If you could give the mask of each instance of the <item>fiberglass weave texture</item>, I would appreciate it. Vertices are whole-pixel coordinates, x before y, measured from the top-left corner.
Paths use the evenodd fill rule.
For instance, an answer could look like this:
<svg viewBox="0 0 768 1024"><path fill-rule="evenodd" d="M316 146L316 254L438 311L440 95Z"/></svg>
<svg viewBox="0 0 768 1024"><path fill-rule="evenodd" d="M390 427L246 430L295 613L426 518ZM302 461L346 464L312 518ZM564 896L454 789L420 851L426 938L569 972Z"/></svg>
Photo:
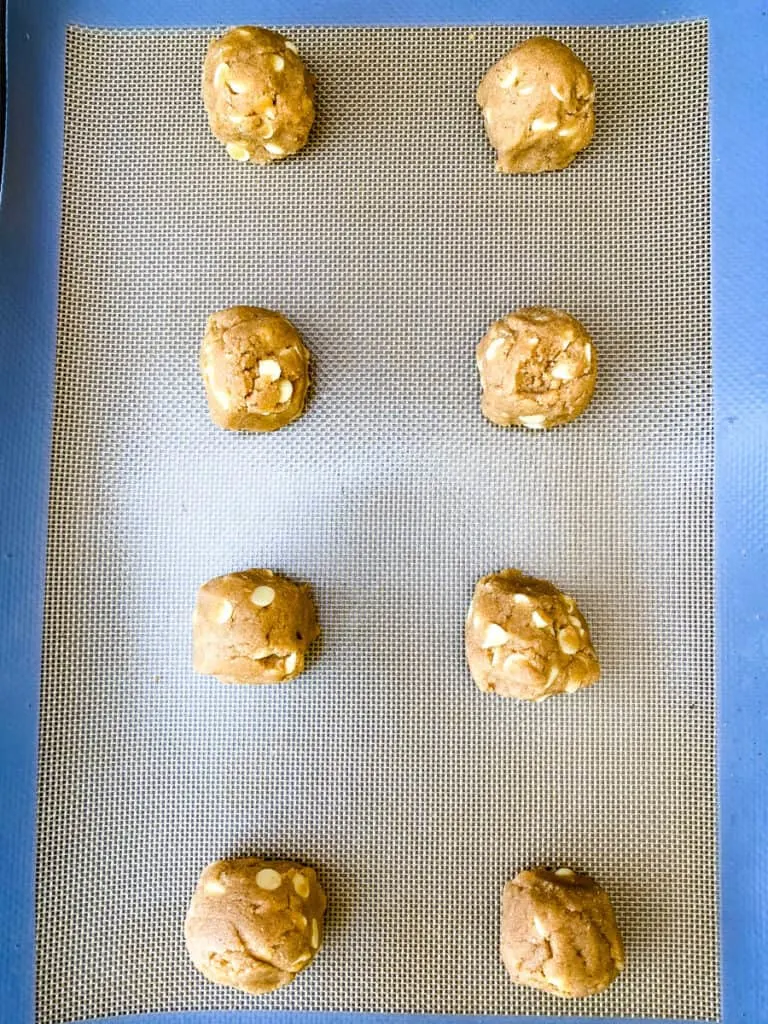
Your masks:
<svg viewBox="0 0 768 1024"><path fill-rule="evenodd" d="M185 957L181 923L199 870L212 858L248 854L297 857L317 866L329 895L326 944L314 966L260 1008L716 1017L719 1010L712 586L712 437L708 223L707 30L701 23L626 29L557 29L596 75L598 130L592 147L567 172L533 177L497 176L473 94L485 68L532 29L290 30L319 83L317 128L301 157L267 168L235 164L210 136L199 96L200 67L210 31L71 31L68 36L60 307L43 676L39 848L39 1020L44 1024L101 1014L252 1006L253 999L205 983ZM479 694L463 663L463 619L477 576L510 565L550 578L576 597L590 622L605 674L593 691L532 706ZM505 879L534 864L569 865L592 873L612 894L627 946L627 972L605 995L570 1004L510 984L496 954L500 895ZM312 582L324 634L306 675L285 687L229 687L191 673L190 618L197 586L212 575L263 565ZM547 434L495 428L480 417L474 347L490 322L517 305L562 305L593 333L600 363L597 398L577 424ZM235 302L275 307L294 319L314 354L313 395L304 419L273 436L227 434L209 422L196 360L207 314Z"/></svg>

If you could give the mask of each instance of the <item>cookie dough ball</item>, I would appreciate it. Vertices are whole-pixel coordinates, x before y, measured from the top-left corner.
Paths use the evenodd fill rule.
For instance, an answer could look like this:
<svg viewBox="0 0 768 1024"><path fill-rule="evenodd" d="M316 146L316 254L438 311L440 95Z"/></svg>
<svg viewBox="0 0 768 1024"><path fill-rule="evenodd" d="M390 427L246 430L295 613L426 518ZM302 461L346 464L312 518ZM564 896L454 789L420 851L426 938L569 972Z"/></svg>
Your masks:
<svg viewBox="0 0 768 1024"><path fill-rule="evenodd" d="M562 593L551 583L525 575L513 568L483 577L477 583L467 617L465 633L467 659L473 679L481 691L537 702L560 693L571 694L598 681L600 666L591 642L587 623L572 598Z"/></svg>
<svg viewBox="0 0 768 1024"><path fill-rule="evenodd" d="M576 154L588 146L594 132L594 84L589 70L569 48L553 39L541 36L530 39L509 51L486 73L477 90L477 101L482 110L487 135L497 154L497 170L504 173L533 173L565 168L572 162Z"/></svg>
<svg viewBox="0 0 768 1024"><path fill-rule="evenodd" d="M196 672L215 676L223 682L256 684L285 682L294 679L303 672L306 650L320 633L309 585L295 583L266 569L252 569L211 579L199 589L193 619L193 664Z"/></svg>
<svg viewBox="0 0 768 1024"><path fill-rule="evenodd" d="M598 993L612 983L624 966L624 952L611 903L605 891L590 878L566 868L550 871L544 867L522 872L514 879L506 883L503 894L501 934L501 957L513 981L566 998L589 996Z"/></svg>
<svg viewBox="0 0 768 1024"><path fill-rule="evenodd" d="M311 961L320 947L326 898L313 869L291 861L267 861L253 858L218 861L206 867L201 875L191 901L185 923L185 937L189 954L195 966L210 981L258 995L289 984Z"/></svg>
<svg viewBox="0 0 768 1024"><path fill-rule="evenodd" d="M308 387L310 354L294 326L282 314L258 307L236 306L215 313L209 317L200 352L200 366L212 421L225 429L263 432L277 430L301 416Z"/></svg>
<svg viewBox="0 0 768 1024"><path fill-rule="evenodd" d="M232 29L210 43L204 63L202 91L210 127L217 139L225 144L228 154L235 160L266 164L297 153L305 145L314 120L314 78L305 67L294 44L278 33L261 28L246 26Z"/></svg>
<svg viewBox="0 0 768 1024"><path fill-rule="evenodd" d="M482 387L481 409L484 415L492 422L502 426L517 425L535 429L544 429L568 423L580 415L588 406L594 393L597 369L596 353L590 336L580 322L563 311L544 307L527 307L514 312L493 323L477 347L477 361Z"/></svg>

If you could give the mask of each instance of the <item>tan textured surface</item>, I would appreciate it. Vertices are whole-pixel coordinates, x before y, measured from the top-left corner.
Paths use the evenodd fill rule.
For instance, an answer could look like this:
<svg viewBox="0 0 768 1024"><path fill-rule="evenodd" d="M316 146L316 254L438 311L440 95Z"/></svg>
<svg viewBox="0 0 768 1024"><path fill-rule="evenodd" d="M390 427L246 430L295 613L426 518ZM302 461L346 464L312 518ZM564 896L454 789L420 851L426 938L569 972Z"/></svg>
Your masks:
<svg viewBox="0 0 768 1024"><path fill-rule="evenodd" d="M594 129L594 83L590 71L570 49L557 40L542 36L536 36L515 47L499 59L483 78L477 90L477 101L481 108L489 141L497 152L497 170L506 173L532 173L563 169L572 162L577 153L590 144Z"/></svg>
<svg viewBox="0 0 768 1024"><path fill-rule="evenodd" d="M211 417L214 422L226 429L263 432L276 430L302 415L309 379L309 353L296 329L283 315L270 310L246 306L236 306L214 313L209 317L200 352L200 367Z"/></svg>
<svg viewBox="0 0 768 1024"><path fill-rule="evenodd" d="M226 146L227 152L234 160L268 164L294 154L304 147L314 120L314 78L306 69L294 44L277 32L253 26L239 26L210 42L204 63L202 93L211 131Z"/></svg>
<svg viewBox="0 0 768 1024"><path fill-rule="evenodd" d="M567 998L595 995L612 983L624 966L624 951L611 902L606 892L587 876L563 867L551 871L545 868L524 871L505 884L502 903L501 952L503 961L513 981Z"/></svg>
<svg viewBox="0 0 768 1024"><path fill-rule="evenodd" d="M296 862L244 858L214 862L203 870L190 903L185 922L185 936L188 952L194 964L208 980L256 995L263 994L290 983L309 965L322 943L326 898L313 869Z"/></svg>
<svg viewBox="0 0 768 1024"><path fill-rule="evenodd" d="M222 682L259 684L287 682L303 673L306 650L320 633L309 585L296 583L263 569L252 569L213 578L199 588L193 617L193 663L196 672L217 676Z"/></svg>
<svg viewBox="0 0 768 1024"><path fill-rule="evenodd" d="M510 568L484 577L477 582L465 625L466 654L471 673L480 690L504 696L539 702L561 693L570 694L595 683L599 679L600 667L591 640L588 626L575 601L552 584Z"/></svg>
<svg viewBox="0 0 768 1024"><path fill-rule="evenodd" d="M597 373L597 356L594 343L582 324L564 311L541 307L528 307L511 313L492 324L476 349L482 390L481 406L484 416L498 425L516 425L536 429L545 429L571 422L586 409L593 396Z"/></svg>
<svg viewBox="0 0 768 1024"><path fill-rule="evenodd" d="M210 137L199 96L200 69L212 30L125 33L76 29L68 33L57 385L51 472L50 530L41 700L38 895L38 1005L41 1024L161 1010L243 1011L253 998L204 981L186 956L180 925L202 865L224 855L298 859L318 866L329 898L323 953L299 981L259 999L264 1009L567 1015L574 1006L510 981L498 957L499 901L504 883L526 864L573 864L591 872L612 896L629 954L622 980L583 1005L593 1016L713 1019L719 1003L711 492L713 462L710 361L707 29L699 23L630 29L550 28L582 57L599 83L599 129L589 150L562 175L496 175L473 92L496 57L537 30L529 26L385 30L287 29L323 89L306 153L264 169L235 164ZM552 580L579 600L602 661L601 683L581 693L536 705L482 695L467 671L462 630L475 582L489 570L511 564ZM221 686L192 673L189 621L197 587L212 576L256 565L311 583L323 629L310 670L288 686ZM569 310L602 342L596 398L576 423L549 432L499 429L481 415L475 348L489 324L512 308L541 301ZM212 428L197 364L202 327L211 311L241 301L286 311L313 351L313 398L296 427L261 436Z"/></svg>

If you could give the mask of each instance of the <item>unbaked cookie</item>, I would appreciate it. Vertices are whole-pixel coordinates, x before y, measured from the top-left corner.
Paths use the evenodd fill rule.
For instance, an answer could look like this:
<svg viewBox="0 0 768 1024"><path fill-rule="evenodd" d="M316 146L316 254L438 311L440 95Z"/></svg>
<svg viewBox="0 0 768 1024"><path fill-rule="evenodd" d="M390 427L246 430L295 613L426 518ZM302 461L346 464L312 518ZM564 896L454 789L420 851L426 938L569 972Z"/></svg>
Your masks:
<svg viewBox="0 0 768 1024"><path fill-rule="evenodd" d="M311 962L321 945L326 898L313 869L291 861L267 861L253 858L213 862L203 870L190 904L185 923L185 935L188 952L195 966L210 981L258 995L289 984Z"/></svg>
<svg viewBox="0 0 768 1024"><path fill-rule="evenodd" d="M481 578L476 585L465 626L466 654L471 674L478 688L485 692L537 702L560 693L571 694L598 681L601 668L591 643L588 625L573 599L548 582L525 575L517 570L508 569Z"/></svg>
<svg viewBox="0 0 768 1024"><path fill-rule="evenodd" d="M302 415L308 386L310 354L296 328L280 313L258 307L236 306L214 313L209 317L200 352L200 366L212 421L225 429L264 432L277 430Z"/></svg>
<svg viewBox="0 0 768 1024"><path fill-rule="evenodd" d="M193 617L193 664L196 672L215 676L223 682L255 684L284 682L294 679L303 671L306 650L320 633L309 585L295 583L266 569L252 569L211 579L199 589Z"/></svg>
<svg viewBox="0 0 768 1024"><path fill-rule="evenodd" d="M482 388L481 409L486 418L501 426L517 425L533 429L544 429L568 423L584 412L593 397L597 371L597 357L593 341L581 323L564 311L545 307L526 307L511 313L493 323L477 347L477 362Z"/></svg>
<svg viewBox="0 0 768 1024"><path fill-rule="evenodd" d="M210 43L204 63L202 92L211 130L234 160L267 164L297 153L305 145L314 120L314 77L306 70L294 44L277 33L263 28L244 26L232 29Z"/></svg>
<svg viewBox="0 0 768 1024"><path fill-rule="evenodd" d="M624 950L611 903L605 891L590 878L566 868L550 871L544 867L522 872L514 879L506 883L503 894L501 933L501 957L513 981L566 998L594 995L609 986L624 967Z"/></svg>
<svg viewBox="0 0 768 1024"><path fill-rule="evenodd" d="M576 154L588 146L594 131L594 84L589 70L569 48L556 40L541 36L532 38L509 51L484 76L477 91L477 101L481 108L488 137L497 154L497 170L506 173L532 173L565 168L572 162Z"/></svg>

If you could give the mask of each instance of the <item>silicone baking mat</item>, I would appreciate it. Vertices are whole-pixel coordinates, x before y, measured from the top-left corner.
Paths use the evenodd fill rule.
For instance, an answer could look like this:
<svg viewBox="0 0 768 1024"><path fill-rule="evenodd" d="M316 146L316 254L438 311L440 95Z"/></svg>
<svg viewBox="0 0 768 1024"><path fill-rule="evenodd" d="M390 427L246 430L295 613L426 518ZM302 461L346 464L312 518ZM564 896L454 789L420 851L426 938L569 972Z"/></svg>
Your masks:
<svg viewBox="0 0 768 1024"><path fill-rule="evenodd" d="M506 49L538 29L290 29L319 84L319 118L303 156L267 169L234 164L209 135L199 97L200 66L211 31L68 32L60 300L42 693L38 892L38 1018L43 1023L158 1009L265 1008L716 1017L719 1011L712 594L712 467L706 25L687 23L634 29L552 29L582 56L596 77L598 131L591 149L565 174L498 177L473 98L481 74ZM209 859L251 853L297 857L317 866L329 895L326 943L315 964L287 989L258 1001L208 984L194 972L183 950L182 921L198 872ZM483 696L471 684L462 655L463 618L477 576L510 564L552 579L577 597L591 625L605 674L593 691L532 706ZM592 873L612 894L627 947L627 970L603 996L573 1005L510 984L496 954L500 892L506 877L539 863L568 864ZM308 673L285 687L229 688L190 671L190 616L197 586L210 576L256 564L311 581L324 633ZM517 305L563 305L592 331L601 362L597 398L578 423L547 435L494 428L480 416L474 347L490 321ZM207 313L237 301L278 307L298 325L314 355L314 391L305 417L274 436L233 436L208 422L196 357Z"/></svg>

